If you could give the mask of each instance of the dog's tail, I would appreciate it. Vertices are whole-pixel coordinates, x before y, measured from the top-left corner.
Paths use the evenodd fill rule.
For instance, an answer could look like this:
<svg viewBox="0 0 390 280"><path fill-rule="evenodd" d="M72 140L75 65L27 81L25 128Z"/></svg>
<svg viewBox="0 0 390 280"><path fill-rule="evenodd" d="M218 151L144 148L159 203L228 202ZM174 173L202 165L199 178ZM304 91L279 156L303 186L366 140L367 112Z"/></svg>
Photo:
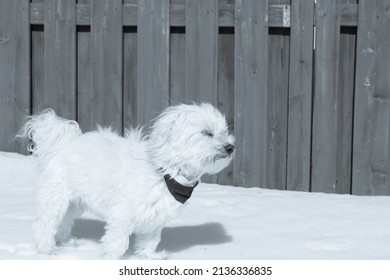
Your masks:
<svg viewBox="0 0 390 280"><path fill-rule="evenodd" d="M32 139L27 148L34 155L44 161L50 159L52 153L61 149L61 147L72 139L82 134L78 124L76 121L68 120L58 117L52 109L45 109L42 113L34 115L28 117L26 122L19 131L16 137Z"/></svg>

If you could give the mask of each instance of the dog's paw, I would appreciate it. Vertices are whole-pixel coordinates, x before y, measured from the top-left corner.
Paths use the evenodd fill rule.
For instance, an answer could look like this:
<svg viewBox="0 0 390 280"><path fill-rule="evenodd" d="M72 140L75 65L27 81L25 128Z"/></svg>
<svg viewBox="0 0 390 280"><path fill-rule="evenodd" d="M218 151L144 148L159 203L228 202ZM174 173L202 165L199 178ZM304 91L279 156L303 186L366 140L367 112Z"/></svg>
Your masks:
<svg viewBox="0 0 390 280"><path fill-rule="evenodd" d="M62 244L67 247L71 247L75 248L81 246L85 244L85 240L81 239L79 239L74 237L70 239L65 243Z"/></svg>
<svg viewBox="0 0 390 280"><path fill-rule="evenodd" d="M37 253L48 255L58 255L64 252L63 251L61 248L57 247L47 247L37 246L36 249Z"/></svg>
<svg viewBox="0 0 390 280"><path fill-rule="evenodd" d="M169 256L169 254L164 250L159 252L150 251L146 252L146 251L137 252L138 255L144 257L148 259L155 260L163 260L168 258Z"/></svg>
<svg viewBox="0 0 390 280"><path fill-rule="evenodd" d="M102 258L105 260L117 260L121 257L116 254L109 253L105 252L107 253L103 253Z"/></svg>
<svg viewBox="0 0 390 280"><path fill-rule="evenodd" d="M40 240L36 245L36 251L41 254L50 255L56 255L60 253L60 251L53 240Z"/></svg>

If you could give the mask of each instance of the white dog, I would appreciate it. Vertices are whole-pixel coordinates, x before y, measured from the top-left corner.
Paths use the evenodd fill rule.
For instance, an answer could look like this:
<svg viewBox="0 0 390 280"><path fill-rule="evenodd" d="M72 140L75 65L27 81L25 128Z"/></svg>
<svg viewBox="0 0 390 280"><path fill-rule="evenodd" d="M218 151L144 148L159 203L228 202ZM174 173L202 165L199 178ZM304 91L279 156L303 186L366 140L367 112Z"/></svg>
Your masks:
<svg viewBox="0 0 390 280"><path fill-rule="evenodd" d="M155 121L148 135L143 135L141 129L131 129L122 137L107 128L98 127L97 131L82 134L77 122L58 117L52 109L47 109L40 114L31 116L19 132L18 137L29 137L32 141L28 148L39 161L42 169L39 194L39 217L34 227L34 233L37 240L37 249L43 253L53 253L57 242L64 243L70 239L73 220L81 215L87 208L98 214L107 222L105 235L101 239L105 257L110 259L122 256L128 248L130 234L135 233L135 246L136 254L153 259L167 258L166 252L155 252L160 239L161 231L165 224L172 219L191 194L203 174L214 174L226 167L234 156L234 137L228 133L228 128L224 116L210 104L190 105L181 105L168 107Z"/></svg>

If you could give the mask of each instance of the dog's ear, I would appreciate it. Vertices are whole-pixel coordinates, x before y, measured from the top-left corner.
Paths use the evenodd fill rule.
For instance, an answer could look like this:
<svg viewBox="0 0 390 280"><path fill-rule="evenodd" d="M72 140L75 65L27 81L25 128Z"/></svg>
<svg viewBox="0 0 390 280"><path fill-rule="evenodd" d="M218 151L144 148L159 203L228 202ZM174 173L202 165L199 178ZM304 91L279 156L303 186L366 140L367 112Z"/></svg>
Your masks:
<svg viewBox="0 0 390 280"><path fill-rule="evenodd" d="M157 134L160 138L163 134L165 138L166 137L170 137L175 133L171 133L175 130L183 131L185 128L186 121L189 116L189 111L180 109L180 106L172 106L174 107L169 107L165 110L153 121L152 130L152 134Z"/></svg>
<svg viewBox="0 0 390 280"><path fill-rule="evenodd" d="M150 137L150 142L153 143L153 149L157 149L161 148L169 142L172 134L172 131L175 125L177 119L176 112L169 107L165 110L157 117L153 121L151 128Z"/></svg>

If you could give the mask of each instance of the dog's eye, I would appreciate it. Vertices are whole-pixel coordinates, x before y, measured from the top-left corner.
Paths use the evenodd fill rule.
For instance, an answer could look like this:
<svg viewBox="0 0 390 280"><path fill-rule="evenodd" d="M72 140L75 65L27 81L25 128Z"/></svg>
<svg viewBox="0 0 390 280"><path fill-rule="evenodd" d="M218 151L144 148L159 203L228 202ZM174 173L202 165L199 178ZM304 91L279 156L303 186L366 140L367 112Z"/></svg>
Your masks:
<svg viewBox="0 0 390 280"><path fill-rule="evenodd" d="M209 137L214 137L214 134L212 132L205 130L206 131L202 131L202 134Z"/></svg>

